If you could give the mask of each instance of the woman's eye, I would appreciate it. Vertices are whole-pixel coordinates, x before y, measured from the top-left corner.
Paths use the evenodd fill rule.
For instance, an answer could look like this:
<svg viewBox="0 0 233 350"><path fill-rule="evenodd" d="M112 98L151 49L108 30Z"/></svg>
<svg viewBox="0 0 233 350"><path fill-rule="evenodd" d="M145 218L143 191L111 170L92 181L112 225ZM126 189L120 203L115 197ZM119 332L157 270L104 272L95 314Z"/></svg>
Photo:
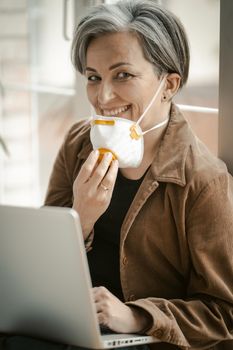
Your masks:
<svg viewBox="0 0 233 350"><path fill-rule="evenodd" d="M117 78L121 80L124 80L125 78L125 80L130 78L133 76L129 73L125 72L121 72L117 74Z"/></svg>
<svg viewBox="0 0 233 350"><path fill-rule="evenodd" d="M88 78L88 81L93 82L99 81L100 79L100 77L93 75L89 76L88 76L87 80Z"/></svg>

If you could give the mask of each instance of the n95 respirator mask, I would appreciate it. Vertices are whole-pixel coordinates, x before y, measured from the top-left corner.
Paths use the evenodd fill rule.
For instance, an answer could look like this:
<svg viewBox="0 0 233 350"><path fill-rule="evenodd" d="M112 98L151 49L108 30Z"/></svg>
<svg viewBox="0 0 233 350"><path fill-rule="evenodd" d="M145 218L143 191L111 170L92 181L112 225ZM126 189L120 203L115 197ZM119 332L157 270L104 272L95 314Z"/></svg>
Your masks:
<svg viewBox="0 0 233 350"><path fill-rule="evenodd" d="M143 137L140 137L137 139L131 136L131 127L134 127L135 123L127 119L114 117L96 116L92 121L91 131L90 136L92 144L94 149L98 149L101 157L105 152L111 152L113 155L113 159L117 159L119 163L119 168L132 167L138 167L141 163L144 151L144 146ZM137 133L141 135L141 129L138 125L137 129Z"/></svg>
<svg viewBox="0 0 233 350"><path fill-rule="evenodd" d="M168 118L162 122L143 132L140 127L140 123L151 106L154 102L162 88L165 81L166 75L161 82L157 91L149 104L137 122L123 118L111 116L104 116L96 115L92 116L90 136L91 142L94 150L99 150L101 158L106 152L111 152L113 156L113 159L117 159L119 163L119 168L135 168L139 166L142 160L144 152L144 142L143 135L168 123Z"/></svg>

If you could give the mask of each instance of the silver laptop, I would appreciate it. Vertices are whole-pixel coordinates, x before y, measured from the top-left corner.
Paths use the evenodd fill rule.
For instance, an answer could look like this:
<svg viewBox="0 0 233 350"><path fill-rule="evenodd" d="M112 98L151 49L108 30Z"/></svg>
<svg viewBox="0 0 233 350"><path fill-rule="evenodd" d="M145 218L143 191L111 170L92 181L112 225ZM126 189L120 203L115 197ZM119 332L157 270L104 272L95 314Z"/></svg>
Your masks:
<svg viewBox="0 0 233 350"><path fill-rule="evenodd" d="M27 335L46 339L71 345L93 348L110 348L158 342L159 340L150 336L142 336L130 334L102 334L98 322L91 291L91 282L78 214L73 209L52 207L32 208L5 206L0 206L0 333Z"/></svg>

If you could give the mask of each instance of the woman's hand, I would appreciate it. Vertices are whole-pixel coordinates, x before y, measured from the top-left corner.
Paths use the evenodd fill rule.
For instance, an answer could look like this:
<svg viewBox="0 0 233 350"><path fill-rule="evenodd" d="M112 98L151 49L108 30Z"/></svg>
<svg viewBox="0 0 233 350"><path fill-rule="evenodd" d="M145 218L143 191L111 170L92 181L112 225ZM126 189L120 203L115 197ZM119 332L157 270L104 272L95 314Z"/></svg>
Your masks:
<svg viewBox="0 0 233 350"><path fill-rule="evenodd" d="M150 323L150 319L144 311L133 307L132 308L126 305L122 302L104 287L93 287L93 294L94 300L96 307L99 324L103 325L114 331L118 333L137 333L148 327Z"/></svg>
<svg viewBox="0 0 233 350"><path fill-rule="evenodd" d="M101 215L105 212L109 205L118 171L118 161L112 161L112 157L111 153L106 153L100 163L98 164L99 151L92 151L82 167L73 184L73 193L74 197L73 208L78 212L80 219L83 232L84 240L88 237L95 223Z"/></svg>

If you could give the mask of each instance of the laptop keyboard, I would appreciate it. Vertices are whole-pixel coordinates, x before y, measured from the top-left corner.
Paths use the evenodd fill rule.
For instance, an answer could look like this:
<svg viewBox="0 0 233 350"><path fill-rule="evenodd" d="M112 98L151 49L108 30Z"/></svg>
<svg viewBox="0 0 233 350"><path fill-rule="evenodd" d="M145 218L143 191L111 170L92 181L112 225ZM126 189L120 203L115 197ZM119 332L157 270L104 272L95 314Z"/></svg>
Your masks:
<svg viewBox="0 0 233 350"><path fill-rule="evenodd" d="M106 326L102 325L100 325L100 331L102 335L111 334L118 334Z"/></svg>

